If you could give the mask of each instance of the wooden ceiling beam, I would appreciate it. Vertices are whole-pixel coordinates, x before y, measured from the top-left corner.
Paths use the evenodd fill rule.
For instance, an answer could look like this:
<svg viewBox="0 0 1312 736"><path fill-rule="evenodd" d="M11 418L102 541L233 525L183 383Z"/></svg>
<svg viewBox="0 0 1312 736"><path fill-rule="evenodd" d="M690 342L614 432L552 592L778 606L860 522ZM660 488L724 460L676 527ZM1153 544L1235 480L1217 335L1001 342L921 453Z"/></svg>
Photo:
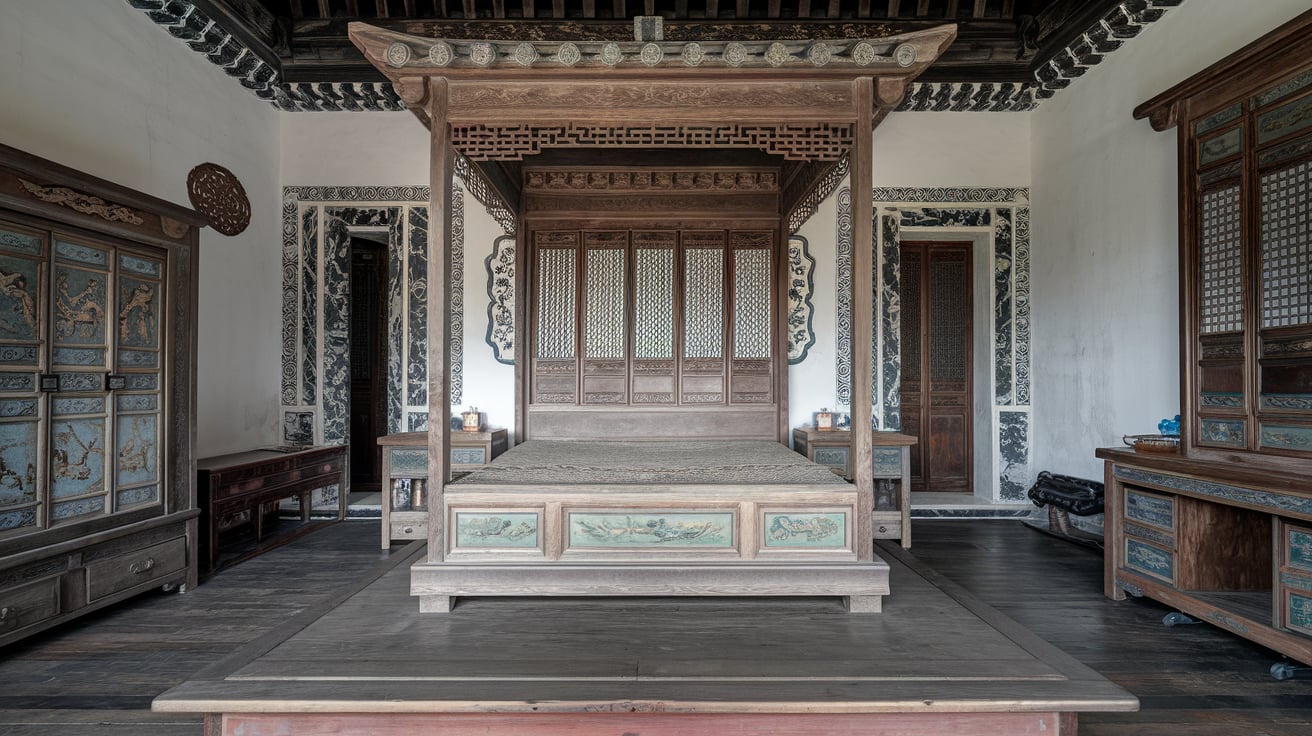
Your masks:
<svg viewBox="0 0 1312 736"><path fill-rule="evenodd" d="M617 19L622 19L627 17L626 3L625 0L613 0L613 17Z"/></svg>
<svg viewBox="0 0 1312 736"><path fill-rule="evenodd" d="M886 17L893 20L899 16L901 1L899 0L888 0L887 7Z"/></svg>
<svg viewBox="0 0 1312 736"><path fill-rule="evenodd" d="M768 0L767 5L767 12L769 17L774 18L780 17L781 4L781 0Z"/></svg>
<svg viewBox="0 0 1312 736"><path fill-rule="evenodd" d="M959 0L949 0L946 15L946 20L953 21L957 18L959 11Z"/></svg>
<svg viewBox="0 0 1312 736"><path fill-rule="evenodd" d="M869 18L871 13L871 4L870 0L859 0L858 7L858 18Z"/></svg>
<svg viewBox="0 0 1312 736"><path fill-rule="evenodd" d="M706 19L711 20L717 19L719 14L718 4L718 0L706 0L706 6L705 15Z"/></svg>
<svg viewBox="0 0 1312 736"><path fill-rule="evenodd" d="M289 0L289 6L292 20L301 20L304 16L304 11L300 0Z"/></svg>
<svg viewBox="0 0 1312 736"><path fill-rule="evenodd" d="M689 17L688 4L688 0L676 0L675 5L675 17L685 19Z"/></svg>
<svg viewBox="0 0 1312 736"><path fill-rule="evenodd" d="M841 9L841 0L830 0L828 7L828 19L837 19L840 17Z"/></svg>
<svg viewBox="0 0 1312 736"><path fill-rule="evenodd" d="M596 19L596 4L595 0L583 0L583 7L584 17L590 19Z"/></svg>
<svg viewBox="0 0 1312 736"><path fill-rule="evenodd" d="M329 19L333 17L329 0L318 0L317 4L319 15L321 19Z"/></svg>
<svg viewBox="0 0 1312 736"><path fill-rule="evenodd" d="M810 0L798 0L798 11L797 15L799 19L806 19L810 17L811 11L811 5ZM863 0L868 13L869 0Z"/></svg>
<svg viewBox="0 0 1312 736"><path fill-rule="evenodd" d="M1011 19L1015 17L1015 0L1004 0L1002 7L1001 17L1008 19Z"/></svg>
<svg viewBox="0 0 1312 736"><path fill-rule="evenodd" d="M564 19L565 15L565 0L552 0L552 17L556 19Z"/></svg>
<svg viewBox="0 0 1312 736"><path fill-rule="evenodd" d="M475 0L463 0L462 9L463 17L467 20L471 20L477 17L477 14L475 6Z"/></svg>
<svg viewBox="0 0 1312 736"><path fill-rule="evenodd" d="M925 17L929 15L930 5L930 0L919 0L917 4L916 15L918 17Z"/></svg>
<svg viewBox="0 0 1312 736"><path fill-rule="evenodd" d="M522 17L525 19L532 19L536 17L535 6L533 0L522 0Z"/></svg>
<svg viewBox="0 0 1312 736"><path fill-rule="evenodd" d="M432 0L433 13L435 17L442 18L447 18L446 8L445 7L445 0Z"/></svg>
<svg viewBox="0 0 1312 736"><path fill-rule="evenodd" d="M987 5L987 0L975 0L974 4L972 17L979 19L985 18Z"/></svg>
<svg viewBox="0 0 1312 736"><path fill-rule="evenodd" d="M361 17L360 13L358 0L346 0L346 10L348 17L355 18Z"/></svg>
<svg viewBox="0 0 1312 736"><path fill-rule="evenodd" d="M493 16L497 19L505 19L505 4L504 0L493 0Z"/></svg>
<svg viewBox="0 0 1312 736"><path fill-rule="evenodd" d="M644 7L646 16L655 16L655 0L645 0Z"/></svg>
<svg viewBox="0 0 1312 736"><path fill-rule="evenodd" d="M749 16L749 0L737 0L736 5L736 18L740 20L746 20Z"/></svg>

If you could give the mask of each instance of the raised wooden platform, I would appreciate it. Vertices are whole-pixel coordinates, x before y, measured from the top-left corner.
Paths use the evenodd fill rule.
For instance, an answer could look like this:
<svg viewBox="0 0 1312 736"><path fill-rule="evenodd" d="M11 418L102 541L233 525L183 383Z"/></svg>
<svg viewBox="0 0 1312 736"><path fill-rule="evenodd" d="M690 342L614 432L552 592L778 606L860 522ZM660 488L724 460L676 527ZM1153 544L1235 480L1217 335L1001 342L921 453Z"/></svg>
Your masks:
<svg viewBox="0 0 1312 736"><path fill-rule="evenodd" d="M249 736L337 733L532 734L725 734L737 729L756 734L1071 734L1079 711L1135 711L1137 699L915 562L891 545L881 544L880 554L889 560L894 585L881 617L851 617L834 599L548 599L540 598L462 599L449 616L433 617L417 613L409 597L408 565L421 557L417 547L388 571L214 665L154 700L154 711L210 713L215 733Z"/></svg>

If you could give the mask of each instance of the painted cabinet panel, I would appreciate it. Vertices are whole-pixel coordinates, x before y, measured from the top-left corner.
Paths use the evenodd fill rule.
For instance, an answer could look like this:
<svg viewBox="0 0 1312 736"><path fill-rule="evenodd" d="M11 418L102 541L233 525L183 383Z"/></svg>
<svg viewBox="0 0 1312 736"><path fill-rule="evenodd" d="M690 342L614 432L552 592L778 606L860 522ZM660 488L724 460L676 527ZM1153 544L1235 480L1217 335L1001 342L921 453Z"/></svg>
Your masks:
<svg viewBox="0 0 1312 736"><path fill-rule="evenodd" d="M1174 582L1174 554L1170 552L1131 538L1125 538L1125 564L1130 568L1162 579L1168 582Z"/></svg>
<svg viewBox="0 0 1312 736"><path fill-rule="evenodd" d="M569 548L649 548L674 547L733 548L735 541L735 515L731 512L693 512L672 511L648 513L616 512L571 512L567 514Z"/></svg>
<svg viewBox="0 0 1312 736"><path fill-rule="evenodd" d="M17 533L162 503L164 410L163 381L166 261L162 258L93 240L52 235L0 222L0 534Z"/></svg>
<svg viewBox="0 0 1312 736"><path fill-rule="evenodd" d="M764 520L763 546L767 548L795 547L822 549L845 549L847 545L847 513L842 511L817 513L800 510L785 512L765 512Z"/></svg>

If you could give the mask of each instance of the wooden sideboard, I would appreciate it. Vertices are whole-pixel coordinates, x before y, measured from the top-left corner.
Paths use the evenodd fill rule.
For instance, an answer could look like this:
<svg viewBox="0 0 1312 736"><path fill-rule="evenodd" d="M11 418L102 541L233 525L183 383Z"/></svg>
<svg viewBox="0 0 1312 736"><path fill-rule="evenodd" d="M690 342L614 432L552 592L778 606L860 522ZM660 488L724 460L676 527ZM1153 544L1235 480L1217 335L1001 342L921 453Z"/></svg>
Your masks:
<svg viewBox="0 0 1312 736"><path fill-rule="evenodd" d="M918 442L916 437L892 432L874 432L872 436L874 492L873 532L876 539L899 539L904 548L909 548L911 543L910 512L910 448ZM806 426L793 429L794 449L812 461L828 467L837 474L848 480L852 480L850 431L844 430L819 430Z"/></svg>
<svg viewBox="0 0 1312 736"><path fill-rule="evenodd" d="M249 515L254 528L257 543L263 539L265 506L294 495L299 498L302 521L308 521L312 504L311 492L336 484L338 488L338 519L345 518L348 501L347 446L311 447L285 451L280 448L264 448L202 459L197 462L199 504L202 512L201 527L201 565L204 570L212 569L218 556L221 532L231 527L230 522L240 515Z"/></svg>
<svg viewBox="0 0 1312 736"><path fill-rule="evenodd" d="M381 538L382 549L389 549L392 540L407 540L426 539L428 524L427 483L428 475L428 432L407 432L379 437L378 442L383 449L383 483ZM450 463L453 475L466 473L484 466L508 448L508 431L494 426L478 433L450 430Z"/></svg>
<svg viewBox="0 0 1312 736"><path fill-rule="evenodd" d="M1254 463L1196 459L1178 455L1109 448L1096 451L1105 462L1105 595L1123 600L1127 594L1152 598L1306 663L1312 663L1312 477L1289 466L1264 467Z"/></svg>

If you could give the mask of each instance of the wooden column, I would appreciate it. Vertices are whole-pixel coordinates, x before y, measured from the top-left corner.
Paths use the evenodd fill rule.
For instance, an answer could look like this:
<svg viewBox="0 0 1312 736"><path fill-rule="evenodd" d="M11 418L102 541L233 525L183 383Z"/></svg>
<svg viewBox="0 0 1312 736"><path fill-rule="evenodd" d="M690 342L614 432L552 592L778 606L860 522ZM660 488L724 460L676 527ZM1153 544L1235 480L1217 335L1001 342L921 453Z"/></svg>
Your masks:
<svg viewBox="0 0 1312 736"><path fill-rule="evenodd" d="M856 118L853 146L850 155L850 183L852 198L851 301L852 309L851 329L852 367L850 402L853 479L858 491L857 521L855 525L855 541L859 560L873 560L872 386L873 323L874 315L873 285L874 267L872 164L874 102L874 79L867 77L853 80L853 96Z"/></svg>
<svg viewBox="0 0 1312 736"><path fill-rule="evenodd" d="M428 391L429 413L428 449L429 487L428 562L440 562L444 559L445 537L444 489L450 477L449 425L450 415L449 367L450 357L451 194L454 157L448 126L448 81L441 77L428 77L428 111L430 119L431 145L428 282L429 288L428 313ZM450 601L421 601L421 609L445 610Z"/></svg>

